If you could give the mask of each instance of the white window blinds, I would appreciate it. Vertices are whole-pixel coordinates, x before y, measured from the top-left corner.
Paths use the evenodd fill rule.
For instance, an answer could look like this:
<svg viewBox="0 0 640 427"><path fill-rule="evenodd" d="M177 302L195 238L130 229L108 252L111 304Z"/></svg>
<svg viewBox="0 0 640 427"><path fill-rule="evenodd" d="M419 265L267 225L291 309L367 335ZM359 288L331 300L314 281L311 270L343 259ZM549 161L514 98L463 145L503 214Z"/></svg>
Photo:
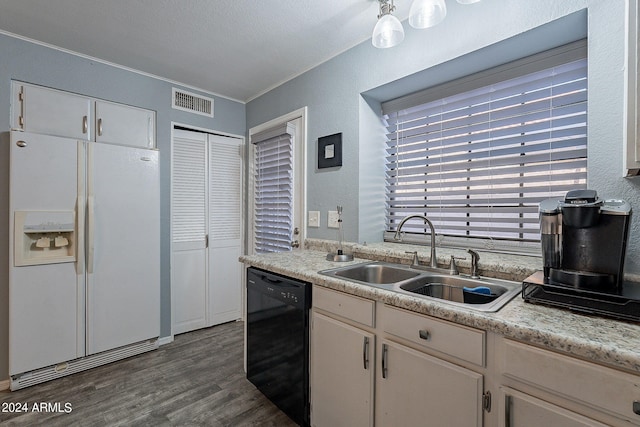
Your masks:
<svg viewBox="0 0 640 427"><path fill-rule="evenodd" d="M254 194L254 252L259 253L290 251L293 231L293 131L290 125L276 130L271 130L252 136L252 141L255 145Z"/></svg>
<svg viewBox="0 0 640 427"><path fill-rule="evenodd" d="M483 78L495 81L460 93L460 87L477 85L482 78L469 79L429 90L414 99L429 100L423 103L393 110L400 104L397 99L384 106L388 132L386 171L387 231L394 231L402 218L412 214L427 215L434 224L438 235L528 241L539 240L537 208L540 201L553 196L561 196L571 189L586 188L587 146L587 69L586 52L582 42L568 54L547 54L533 61L527 60L484 73ZM406 223L402 231L425 232L422 220Z"/></svg>

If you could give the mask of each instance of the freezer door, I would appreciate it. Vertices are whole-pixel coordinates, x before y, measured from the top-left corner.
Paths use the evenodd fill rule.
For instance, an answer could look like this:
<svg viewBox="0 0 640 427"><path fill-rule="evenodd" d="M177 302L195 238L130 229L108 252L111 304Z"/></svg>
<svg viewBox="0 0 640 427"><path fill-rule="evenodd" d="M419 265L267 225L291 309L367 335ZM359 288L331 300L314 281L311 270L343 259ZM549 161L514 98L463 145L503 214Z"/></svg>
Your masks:
<svg viewBox="0 0 640 427"><path fill-rule="evenodd" d="M160 286L159 260L160 256L159 185L158 151L98 143L88 144L87 243L87 354L93 354L159 336L160 320L159 310Z"/></svg>
<svg viewBox="0 0 640 427"><path fill-rule="evenodd" d="M84 356L84 282L82 256L82 208L83 180L77 180L82 175L83 143L76 140L21 132L11 132L10 151L10 213L9 308L9 373L13 375ZM66 242L75 246L80 253L80 263L72 262L77 253L73 254L71 262L46 262L39 264L18 266L15 260L16 240L27 242L23 250L33 252L32 260L38 260L39 256L55 249L55 237L48 246L29 243L29 239L38 239L39 235L31 230L25 234L25 225L16 226L16 212L28 213L27 222L39 217L40 223L47 224L47 215L53 218L65 218L64 222L68 222L69 212L75 224L73 235L78 237L77 242Z"/></svg>

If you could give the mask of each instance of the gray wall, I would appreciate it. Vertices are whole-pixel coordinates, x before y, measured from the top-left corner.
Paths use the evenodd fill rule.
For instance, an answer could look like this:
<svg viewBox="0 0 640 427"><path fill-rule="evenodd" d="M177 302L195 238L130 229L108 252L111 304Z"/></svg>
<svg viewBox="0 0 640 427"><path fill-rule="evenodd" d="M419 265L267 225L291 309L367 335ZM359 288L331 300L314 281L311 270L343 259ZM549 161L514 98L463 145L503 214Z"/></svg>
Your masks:
<svg viewBox="0 0 640 427"><path fill-rule="evenodd" d="M489 0L466 6L450 0L447 4L450 13L441 24L429 30L414 30L405 22L405 40L396 48L379 50L372 47L369 40L247 103L247 129L304 106L308 107L308 128L307 201L308 209L322 211L320 228L308 229L308 237L335 239L335 231L326 227L326 211L333 210L336 204L344 204L345 239L351 241L381 241L384 226L383 165L379 158L383 136L373 117L379 110L379 103L407 93L585 37L588 30L589 84L588 186L598 191L601 197L625 198L635 207L626 266L627 272L640 273L640 177L633 180L622 178L623 158L625 91L625 0ZM316 168L317 137L343 131L343 165L340 169L320 172ZM372 16L372 29L376 19Z"/></svg>
<svg viewBox="0 0 640 427"><path fill-rule="evenodd" d="M196 127L209 129L228 134L245 135L245 104L220 97L214 97L214 119L171 109L171 97L172 83L62 52L5 35L0 35L0 133L0 202L5 204L0 210L0 260L8 260L8 186L8 131L10 127L10 88L12 79L50 87L91 97L122 103L156 111L157 146L160 151L161 201L161 337L171 336L170 243L170 164L171 121ZM6 262L0 262L0 381L8 377L8 274ZM199 93L194 89L184 88L192 92Z"/></svg>

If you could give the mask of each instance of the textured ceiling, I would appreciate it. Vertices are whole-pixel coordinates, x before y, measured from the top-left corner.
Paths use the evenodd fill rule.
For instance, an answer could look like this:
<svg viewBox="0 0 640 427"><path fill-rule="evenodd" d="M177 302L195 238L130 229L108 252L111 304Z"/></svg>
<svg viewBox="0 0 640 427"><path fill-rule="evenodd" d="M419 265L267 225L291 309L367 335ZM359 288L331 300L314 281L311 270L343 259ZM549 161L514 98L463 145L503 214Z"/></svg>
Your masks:
<svg viewBox="0 0 640 427"><path fill-rule="evenodd" d="M378 0L228 0L31 0L0 0L0 30L15 34L202 89L240 101L247 101L348 49L369 38L378 14ZM397 15L401 20L408 15L409 0L397 2Z"/></svg>

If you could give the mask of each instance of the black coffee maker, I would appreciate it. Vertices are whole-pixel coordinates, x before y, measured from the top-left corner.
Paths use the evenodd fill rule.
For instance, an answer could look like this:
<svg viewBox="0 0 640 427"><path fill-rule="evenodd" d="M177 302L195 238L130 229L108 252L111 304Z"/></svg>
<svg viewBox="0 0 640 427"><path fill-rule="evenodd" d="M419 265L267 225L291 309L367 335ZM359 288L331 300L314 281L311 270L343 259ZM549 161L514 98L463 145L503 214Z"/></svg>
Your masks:
<svg viewBox="0 0 640 427"><path fill-rule="evenodd" d="M622 288L624 263L631 213L630 205L624 200L600 200L595 190L575 190L567 193L564 199L548 199L541 202L539 207L542 246L544 283L600 292L617 292Z"/></svg>

